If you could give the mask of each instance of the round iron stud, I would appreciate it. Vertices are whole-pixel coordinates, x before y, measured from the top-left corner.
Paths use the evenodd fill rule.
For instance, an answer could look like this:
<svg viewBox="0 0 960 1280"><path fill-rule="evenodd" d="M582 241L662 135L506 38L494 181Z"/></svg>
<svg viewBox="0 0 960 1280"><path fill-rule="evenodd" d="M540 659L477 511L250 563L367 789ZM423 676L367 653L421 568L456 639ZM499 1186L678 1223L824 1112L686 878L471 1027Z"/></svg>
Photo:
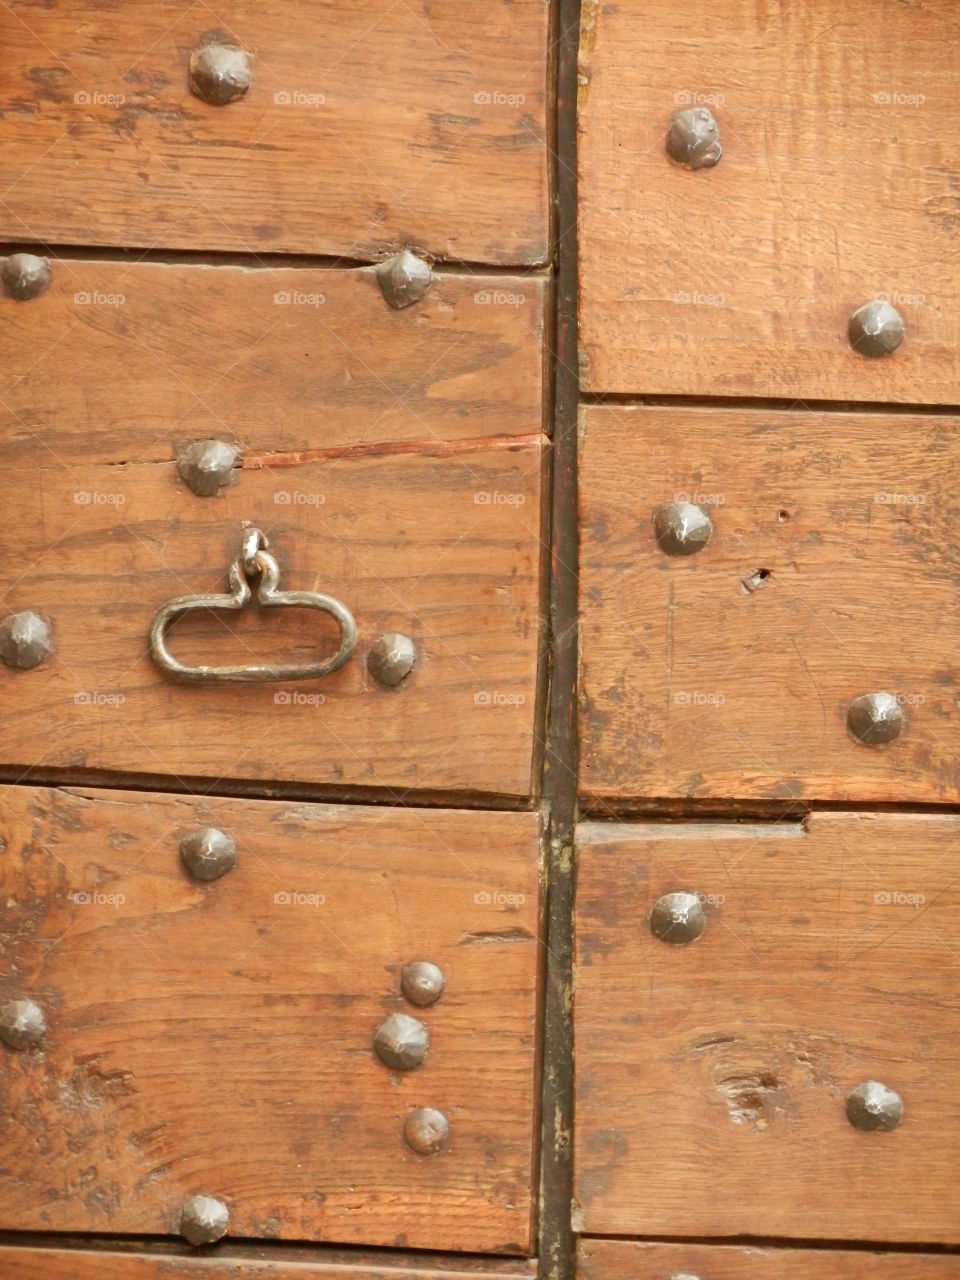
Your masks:
<svg viewBox="0 0 960 1280"><path fill-rule="evenodd" d="M248 92L251 82L249 60L246 52L214 32L208 37L191 53L189 63L189 84L192 92L208 104L222 106L242 97Z"/></svg>
<svg viewBox="0 0 960 1280"><path fill-rule="evenodd" d="M37 666L53 653L50 624L31 610L9 615L0 622L0 658L10 668L22 670L30 669Z"/></svg>
<svg viewBox="0 0 960 1280"><path fill-rule="evenodd" d="M900 736L906 725L906 718L898 699L886 691L857 696L850 702L847 715L847 727L851 736L863 745L878 746L888 744Z"/></svg>
<svg viewBox="0 0 960 1280"><path fill-rule="evenodd" d="M903 1103L899 1094L880 1082L868 1080L855 1088L847 1098L846 1107L847 1116L852 1126L861 1131L892 1130L898 1126L903 1116Z"/></svg>
<svg viewBox="0 0 960 1280"><path fill-rule="evenodd" d="M215 881L234 868L238 862L235 841L222 831L213 827L203 827L183 838L179 846L181 859L192 876L199 881Z"/></svg>
<svg viewBox="0 0 960 1280"><path fill-rule="evenodd" d="M698 552L708 543L713 531L712 520L697 506L689 502L675 501L660 506L654 513L654 530L659 547L666 555L689 556Z"/></svg>
<svg viewBox="0 0 960 1280"><path fill-rule="evenodd" d="M179 474L191 490L199 496L215 496L222 487L230 483L238 454L235 447L223 441L212 439L193 442L182 451L177 461Z"/></svg>
<svg viewBox="0 0 960 1280"><path fill-rule="evenodd" d="M446 1116L436 1108L424 1107L411 1112L408 1116L404 1125L404 1138L408 1146L417 1153L425 1156L435 1154L445 1146L449 1137L449 1123Z"/></svg>
<svg viewBox="0 0 960 1280"><path fill-rule="evenodd" d="M697 894L679 891L666 894L657 899L653 906L650 917L650 929L659 940L673 944L683 944L691 942L700 937L706 926L706 918L700 898Z"/></svg>
<svg viewBox="0 0 960 1280"><path fill-rule="evenodd" d="M378 1057L386 1065L396 1070L407 1071L415 1068L423 1062L429 1045L429 1036L426 1026L417 1019L405 1014L395 1013L389 1015L377 1028L374 1038L374 1047Z"/></svg>
<svg viewBox="0 0 960 1280"><path fill-rule="evenodd" d="M890 303L883 299L876 299L861 306L849 317L848 334L850 345L861 355L872 358L878 358L891 354L901 345L905 336L905 326L902 316Z"/></svg>
<svg viewBox="0 0 960 1280"><path fill-rule="evenodd" d="M24 1051L39 1047L46 1031L46 1026L43 1010L30 998L15 998L4 1003L0 1009L0 1041L13 1050Z"/></svg>
<svg viewBox="0 0 960 1280"><path fill-rule="evenodd" d="M692 170L713 167L720 161L722 150L716 120L708 108L700 106L681 109L673 115L667 132L666 147L668 155L677 163Z"/></svg>
<svg viewBox="0 0 960 1280"><path fill-rule="evenodd" d="M409 675L415 664L417 656L416 646L410 638L402 633L388 632L376 638L371 645L367 658L367 668L371 675L381 687L392 688L397 686Z"/></svg>
<svg viewBox="0 0 960 1280"><path fill-rule="evenodd" d="M31 300L44 292L52 281L51 269L47 259L28 253L16 253L4 259L0 273L5 292L11 297L19 301Z"/></svg>
<svg viewBox="0 0 960 1280"><path fill-rule="evenodd" d="M180 1233L191 1245L198 1246L215 1242L221 1239L227 1232L229 1224L229 1212L226 1205L217 1198L204 1194L198 1194L189 1198L182 1206L179 1227Z"/></svg>
<svg viewBox="0 0 960 1280"><path fill-rule="evenodd" d="M442 972L435 964L425 961L414 961L404 967L401 977L401 990L406 999L411 1003L420 1007L427 1007L437 1002L443 993L445 982Z"/></svg>
<svg viewBox="0 0 960 1280"><path fill-rule="evenodd" d="M432 271L428 263L408 249L385 261L377 268L376 275L383 295L388 304L395 309L403 309L421 300L429 289L433 281Z"/></svg>

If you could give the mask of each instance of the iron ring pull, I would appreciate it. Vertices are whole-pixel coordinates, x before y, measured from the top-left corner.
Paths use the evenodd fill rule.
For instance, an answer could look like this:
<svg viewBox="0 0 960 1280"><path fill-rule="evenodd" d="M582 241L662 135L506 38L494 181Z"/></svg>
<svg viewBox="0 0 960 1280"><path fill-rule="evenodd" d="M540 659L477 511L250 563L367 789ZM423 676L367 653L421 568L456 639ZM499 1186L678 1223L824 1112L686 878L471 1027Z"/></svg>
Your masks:
<svg viewBox="0 0 960 1280"><path fill-rule="evenodd" d="M244 530L240 551L228 571L229 593L186 596L173 599L162 605L152 620L149 636L150 652L155 663L172 678L189 683L241 683L316 679L336 671L347 661L357 644L357 631L354 618L346 606L334 597L307 591L282 591L278 590L280 571L276 559L267 552L268 540L258 528ZM190 611L218 609L241 610L253 601L252 583L256 583L256 600L262 607L304 607L328 614L336 620L340 634L340 646L331 658L321 661L302 663L215 666L183 664L170 653L166 641L166 627L172 620Z"/></svg>

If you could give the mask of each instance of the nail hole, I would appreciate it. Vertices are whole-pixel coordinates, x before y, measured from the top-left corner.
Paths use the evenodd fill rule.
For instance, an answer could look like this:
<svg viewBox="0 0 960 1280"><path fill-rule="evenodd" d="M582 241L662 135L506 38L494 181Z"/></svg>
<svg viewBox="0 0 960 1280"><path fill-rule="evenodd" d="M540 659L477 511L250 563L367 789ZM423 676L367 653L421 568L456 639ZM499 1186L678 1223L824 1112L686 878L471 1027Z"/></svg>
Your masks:
<svg viewBox="0 0 960 1280"><path fill-rule="evenodd" d="M741 580L740 586L744 594L750 594L759 589L760 587L772 574L770 570L765 568L761 568Z"/></svg>
<svg viewBox="0 0 960 1280"><path fill-rule="evenodd" d="M785 509L781 509L778 514L778 521L782 523L786 521L790 518L790 513Z"/></svg>

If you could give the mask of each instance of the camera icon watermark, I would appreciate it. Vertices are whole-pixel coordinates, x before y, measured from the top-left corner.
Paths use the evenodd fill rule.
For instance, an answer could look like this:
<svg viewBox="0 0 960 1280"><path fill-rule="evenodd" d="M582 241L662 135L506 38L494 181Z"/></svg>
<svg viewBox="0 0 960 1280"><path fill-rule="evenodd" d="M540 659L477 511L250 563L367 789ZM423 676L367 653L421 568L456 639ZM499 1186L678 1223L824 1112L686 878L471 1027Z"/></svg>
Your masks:
<svg viewBox="0 0 960 1280"><path fill-rule="evenodd" d="M326 499L325 495L321 493L315 493L296 490L292 491L281 490L275 492L273 500L275 505L284 505L316 507L325 505Z"/></svg>
<svg viewBox="0 0 960 1280"><path fill-rule="evenodd" d="M526 101L526 96L520 93L506 92L498 90L485 90L474 93L473 98L474 105L485 106L505 106L517 108L523 105Z"/></svg>
<svg viewBox="0 0 960 1280"><path fill-rule="evenodd" d="M281 90L274 93L273 98L274 104L280 106L292 106L316 108L324 105L326 101L325 95L321 93L304 92L299 90Z"/></svg>
<svg viewBox="0 0 960 1280"><path fill-rule="evenodd" d="M518 508L526 504L526 496L522 493L508 493L497 491L475 491L473 499L475 505L499 507L513 507Z"/></svg>
<svg viewBox="0 0 960 1280"><path fill-rule="evenodd" d="M75 491L73 495L73 504L80 506L109 506L120 507L126 504L126 495L122 493L105 493L98 491Z"/></svg>
<svg viewBox="0 0 960 1280"><path fill-rule="evenodd" d="M99 91L81 90L74 94L74 104L79 106L116 107L122 106L126 101L126 96L121 93L104 93Z"/></svg>
<svg viewBox="0 0 960 1280"><path fill-rule="evenodd" d="M281 290L274 293L274 305L306 306L319 307L325 305L326 299L324 293L314 292L305 292L297 290Z"/></svg>
<svg viewBox="0 0 960 1280"><path fill-rule="evenodd" d="M85 706L108 707L116 709L122 707L126 701L126 695L119 692L107 692L82 690L75 693L73 697L74 704L78 706Z"/></svg>
<svg viewBox="0 0 960 1280"><path fill-rule="evenodd" d="M521 693L511 693L499 691L476 691L473 696L473 704L478 707L519 707L524 705L527 697Z"/></svg>
<svg viewBox="0 0 960 1280"><path fill-rule="evenodd" d="M74 305L89 305L110 306L118 308L126 303L126 296L121 293L107 293L96 290L90 291L76 291L73 297Z"/></svg>
<svg viewBox="0 0 960 1280"><path fill-rule="evenodd" d="M874 904L890 906L911 906L918 909L926 903L926 896L922 893L913 893L894 890L892 891L879 891L874 893Z"/></svg>
<svg viewBox="0 0 960 1280"><path fill-rule="evenodd" d="M521 906L526 902L526 895L522 893L512 893L498 889L476 891L473 896L474 905L489 906L501 909L509 909Z"/></svg>
<svg viewBox="0 0 960 1280"><path fill-rule="evenodd" d="M69 895L75 905L84 905L118 907L123 905L126 901L126 896L122 893L102 893L98 891L77 891Z"/></svg>
<svg viewBox="0 0 960 1280"><path fill-rule="evenodd" d="M276 892L273 896L274 905L283 906L310 907L316 909L326 904L326 898L324 894L316 892L304 892L293 890Z"/></svg>
<svg viewBox="0 0 960 1280"><path fill-rule="evenodd" d="M305 693L299 690L277 690L273 696L274 705L318 708L324 705L326 700L324 694L316 692Z"/></svg>

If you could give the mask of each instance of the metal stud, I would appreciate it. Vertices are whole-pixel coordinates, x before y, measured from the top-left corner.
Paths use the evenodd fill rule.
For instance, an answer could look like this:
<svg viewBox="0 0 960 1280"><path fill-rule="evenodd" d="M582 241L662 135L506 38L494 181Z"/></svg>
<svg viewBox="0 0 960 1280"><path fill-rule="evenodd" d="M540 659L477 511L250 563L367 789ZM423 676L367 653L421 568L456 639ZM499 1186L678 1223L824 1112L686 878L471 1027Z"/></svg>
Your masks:
<svg viewBox="0 0 960 1280"><path fill-rule="evenodd" d="M709 109L701 106L681 109L673 115L667 134L666 147L668 155L677 163L693 170L715 166L721 158L722 150L716 121Z"/></svg>
<svg viewBox="0 0 960 1280"><path fill-rule="evenodd" d="M660 506L654 514L654 531L661 550L667 555L689 556L701 550L708 542L713 531L712 520L697 506L689 502L675 501Z"/></svg>
<svg viewBox="0 0 960 1280"><path fill-rule="evenodd" d="M903 1104L900 1094L879 1082L868 1080L855 1088L847 1098L846 1107L847 1116L852 1126L861 1131L892 1130L898 1126L903 1116Z"/></svg>
<svg viewBox="0 0 960 1280"><path fill-rule="evenodd" d="M238 453L237 448L223 441L211 439L193 442L182 451L177 462L179 473L190 489L199 496L215 496L223 486L230 483Z"/></svg>
<svg viewBox="0 0 960 1280"><path fill-rule="evenodd" d="M9 615L0 622L0 657L7 666L15 669L26 670L37 666L53 653L50 624L31 610Z"/></svg>
<svg viewBox="0 0 960 1280"><path fill-rule="evenodd" d="M404 1125L404 1138L408 1146L417 1153L424 1156L434 1154L445 1146L449 1137L449 1123L446 1116L436 1108L424 1107L411 1112L408 1116Z"/></svg>
<svg viewBox="0 0 960 1280"><path fill-rule="evenodd" d="M0 1009L0 1040L11 1049L22 1051L35 1048L39 1046L46 1031L46 1025L44 1015L41 1009L31 998L17 998L7 1001Z"/></svg>
<svg viewBox="0 0 960 1280"><path fill-rule="evenodd" d="M6 258L3 262L0 274L6 294L19 301L32 299L43 293L51 282L51 269L48 261L44 258L28 253L16 253Z"/></svg>
<svg viewBox="0 0 960 1280"><path fill-rule="evenodd" d="M685 944L699 938L706 926L706 918L700 898L697 894L686 892L672 892L662 896L654 903L650 918L650 928L654 935L661 940L673 944Z"/></svg>
<svg viewBox="0 0 960 1280"><path fill-rule="evenodd" d="M189 67L189 86L194 94L209 104L222 106L243 96L248 92L251 81L248 54L219 33L212 33L190 54Z"/></svg>
<svg viewBox="0 0 960 1280"><path fill-rule="evenodd" d="M425 961L414 961L404 967L401 977L401 990L406 999L411 1003L420 1007L426 1007L435 1004L442 994L445 984L443 973L435 964Z"/></svg>
<svg viewBox="0 0 960 1280"><path fill-rule="evenodd" d="M417 649L412 639L402 633L388 632L376 638L372 644L367 657L367 668L371 675L381 686L391 688L398 686L407 676L414 666L417 656Z"/></svg>
<svg viewBox="0 0 960 1280"><path fill-rule="evenodd" d="M905 326L902 315L885 299L877 299L860 306L850 317L848 328L849 343L859 354L873 358L879 358L890 354L900 346L905 336Z"/></svg>
<svg viewBox="0 0 960 1280"><path fill-rule="evenodd" d="M852 737L866 746L878 746L887 744L899 737L906 725L906 718L898 699L886 691L857 696L850 702L847 715L847 728Z"/></svg>
<svg viewBox="0 0 960 1280"><path fill-rule="evenodd" d="M226 1234L229 1224L229 1212L227 1206L217 1198L204 1194L197 1194L185 1201L181 1209L179 1228L181 1235L192 1245L197 1246L218 1241Z"/></svg>
<svg viewBox="0 0 960 1280"><path fill-rule="evenodd" d="M377 1029L374 1038L374 1045L377 1055L384 1064L396 1070L410 1070L420 1065L425 1058L429 1042L427 1027L417 1019L405 1014L395 1013L388 1016Z"/></svg>
<svg viewBox="0 0 960 1280"><path fill-rule="evenodd" d="M407 249L383 262L377 269L377 278L383 295L388 304L395 309L403 309L421 300L431 286L433 278L429 264Z"/></svg>
<svg viewBox="0 0 960 1280"><path fill-rule="evenodd" d="M237 860L236 846L233 839L217 828L203 827L183 839L180 844L181 859L193 877L202 881L215 881L235 867Z"/></svg>

